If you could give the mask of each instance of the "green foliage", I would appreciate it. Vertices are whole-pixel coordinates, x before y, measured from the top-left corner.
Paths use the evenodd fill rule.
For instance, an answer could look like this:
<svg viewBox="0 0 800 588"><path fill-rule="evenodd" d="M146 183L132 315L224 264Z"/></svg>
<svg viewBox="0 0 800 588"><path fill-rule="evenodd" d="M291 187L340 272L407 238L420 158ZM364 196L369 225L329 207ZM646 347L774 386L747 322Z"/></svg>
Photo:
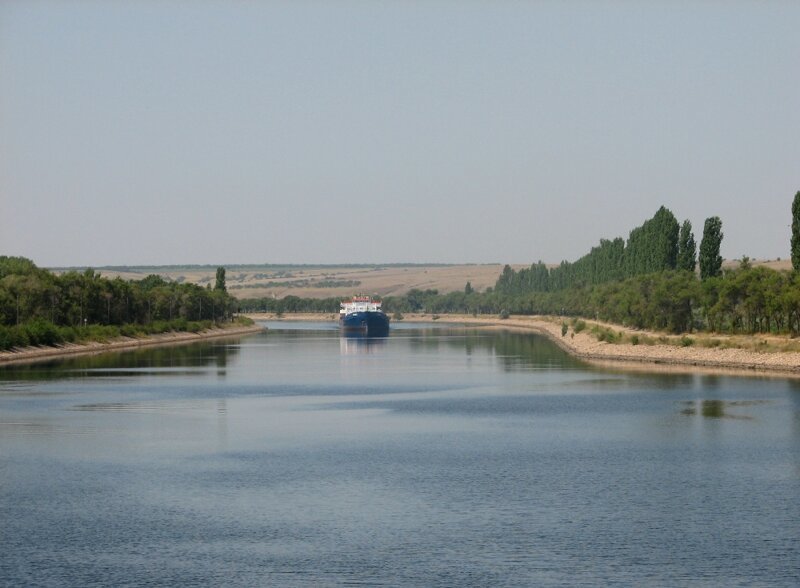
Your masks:
<svg viewBox="0 0 800 588"><path fill-rule="evenodd" d="M23 257L4 256L0 256L0 279L10 275L14 275L25 276L35 274L42 272L31 260Z"/></svg>
<svg viewBox="0 0 800 588"><path fill-rule="evenodd" d="M63 342L63 337L59 332L56 326L42 318L37 318L25 324L22 328L25 330L30 345L42 345L51 346Z"/></svg>
<svg viewBox="0 0 800 588"><path fill-rule="evenodd" d="M561 329L561 335L562 337L566 336L569 327L567 323L568 322L562 322Z"/></svg>
<svg viewBox="0 0 800 588"><path fill-rule="evenodd" d="M723 237L721 220L715 216L706 219L704 226L703 236L700 247L699 255L700 275L703 280L721 275L722 259L720 255L720 250L721 242Z"/></svg>
<svg viewBox="0 0 800 588"><path fill-rule="evenodd" d="M516 271L506 265L493 290L503 295L517 295L534 292L556 291L616 281L633 276L676 268L678 256L679 224L672 213L662 205L653 217L631 232L627 244L621 237L611 240L601 239L600 244L575 262L564 261L557 267L549 269L540 261L527 268Z"/></svg>
<svg viewBox="0 0 800 588"><path fill-rule="evenodd" d="M693 338L687 336L683 336L680 340L680 345L683 347L688 347L694 344L694 339L691 339Z"/></svg>
<svg viewBox="0 0 800 588"><path fill-rule="evenodd" d="M792 208L791 243L791 257L793 269L796 271L800 270L800 191L798 191L793 199Z"/></svg>
<svg viewBox="0 0 800 588"><path fill-rule="evenodd" d="M59 275L38 268L29 259L0 256L0 349L29 345L46 345L85 340L106 340L120 335L137 336L151 332L164 332L149 327L165 323L167 330L179 329L186 330L197 329L196 325L228 320L236 306L236 301L224 291L207 290L194 284L168 282L154 274L140 281L126 281L119 278L109 279L90 269L83 272L70 271Z"/></svg>
<svg viewBox="0 0 800 588"><path fill-rule="evenodd" d="M595 325L591 328L590 332L595 335L598 341L613 344L617 343L620 339L611 329L597 325Z"/></svg>
<svg viewBox="0 0 800 588"><path fill-rule="evenodd" d="M676 268L678 249L679 225L673 213L662 206L656 213L653 218L647 221L642 226L631 231L625 252L625 264L627 277Z"/></svg>
<svg viewBox="0 0 800 588"><path fill-rule="evenodd" d="M471 284L472 283L468 281L465 286L464 291L464 295L469 295L473 293L473 288Z"/></svg>
<svg viewBox="0 0 800 588"><path fill-rule="evenodd" d="M676 269L694 272L696 267L696 245L692 231L692 226L689 220L685 220L681 226L679 235L678 246Z"/></svg>
<svg viewBox="0 0 800 588"><path fill-rule="evenodd" d="M586 329L586 325L585 321L581 320L577 320L574 325L573 329L575 333L579 333Z"/></svg>
<svg viewBox="0 0 800 588"><path fill-rule="evenodd" d="M221 291L226 291L226 281L225 274L226 276L226 271L224 267L218 267L216 271L216 278L215 283L214 290Z"/></svg>

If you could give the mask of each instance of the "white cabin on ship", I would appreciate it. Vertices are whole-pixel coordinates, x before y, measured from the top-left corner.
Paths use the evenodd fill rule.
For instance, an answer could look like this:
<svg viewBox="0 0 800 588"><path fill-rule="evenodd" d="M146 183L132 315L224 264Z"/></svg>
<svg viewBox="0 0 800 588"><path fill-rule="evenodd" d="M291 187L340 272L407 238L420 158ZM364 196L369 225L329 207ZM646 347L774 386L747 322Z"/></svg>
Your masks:
<svg viewBox="0 0 800 588"><path fill-rule="evenodd" d="M354 296L351 301L341 303L340 315L344 315L361 312L382 312L381 308L382 304L380 301L373 301L370 296Z"/></svg>

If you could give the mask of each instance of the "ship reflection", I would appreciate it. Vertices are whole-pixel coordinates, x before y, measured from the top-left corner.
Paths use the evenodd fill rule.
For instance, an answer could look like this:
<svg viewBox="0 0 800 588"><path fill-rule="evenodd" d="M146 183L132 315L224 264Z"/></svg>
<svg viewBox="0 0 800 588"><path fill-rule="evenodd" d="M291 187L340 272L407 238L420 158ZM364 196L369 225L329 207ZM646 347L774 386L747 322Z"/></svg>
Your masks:
<svg viewBox="0 0 800 588"><path fill-rule="evenodd" d="M369 354L379 352L384 348L388 340L388 336L371 336L363 333L351 332L349 333L342 333L340 339L340 353L343 355L354 355Z"/></svg>

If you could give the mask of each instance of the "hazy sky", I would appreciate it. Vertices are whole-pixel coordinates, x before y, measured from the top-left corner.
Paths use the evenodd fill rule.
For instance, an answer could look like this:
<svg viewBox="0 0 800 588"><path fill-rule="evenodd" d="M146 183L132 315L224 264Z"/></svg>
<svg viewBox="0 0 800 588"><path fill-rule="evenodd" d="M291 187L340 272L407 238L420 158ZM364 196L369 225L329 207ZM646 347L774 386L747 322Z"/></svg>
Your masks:
<svg viewBox="0 0 800 588"><path fill-rule="evenodd" d="M789 257L790 204L800 182L800 2L519 2L419 1L303 2L29 1L0 1L0 254L25 255L43 266L170 263L519 262L573 260L605 237L625 236L664 203L680 220L691 219L699 243L704 218L716 214L723 220L723 256Z"/></svg>

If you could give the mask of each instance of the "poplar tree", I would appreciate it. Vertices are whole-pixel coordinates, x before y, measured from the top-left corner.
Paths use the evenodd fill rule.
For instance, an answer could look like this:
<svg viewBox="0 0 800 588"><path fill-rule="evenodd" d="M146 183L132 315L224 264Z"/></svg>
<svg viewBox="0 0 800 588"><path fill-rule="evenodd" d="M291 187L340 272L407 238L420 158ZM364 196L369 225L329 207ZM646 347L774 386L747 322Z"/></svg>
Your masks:
<svg viewBox="0 0 800 588"><path fill-rule="evenodd" d="M700 275L703 280L721 275L722 259L720 255L720 247L723 236L721 220L716 216L709 218L705 221L702 240L700 246L699 255Z"/></svg>
<svg viewBox="0 0 800 588"><path fill-rule="evenodd" d="M216 281L214 289L217 290L226 291L226 287L225 278L226 271L224 267L218 267L216 271Z"/></svg>
<svg viewBox="0 0 800 588"><path fill-rule="evenodd" d="M685 220L681 226L680 231L678 245L677 269L694 272L696 265L696 245L692 231L692 226L689 220Z"/></svg>
<svg viewBox="0 0 800 588"><path fill-rule="evenodd" d="M791 253L792 265L794 270L800 270L800 191L798 191L794 198L792 206L792 223L791 246Z"/></svg>

